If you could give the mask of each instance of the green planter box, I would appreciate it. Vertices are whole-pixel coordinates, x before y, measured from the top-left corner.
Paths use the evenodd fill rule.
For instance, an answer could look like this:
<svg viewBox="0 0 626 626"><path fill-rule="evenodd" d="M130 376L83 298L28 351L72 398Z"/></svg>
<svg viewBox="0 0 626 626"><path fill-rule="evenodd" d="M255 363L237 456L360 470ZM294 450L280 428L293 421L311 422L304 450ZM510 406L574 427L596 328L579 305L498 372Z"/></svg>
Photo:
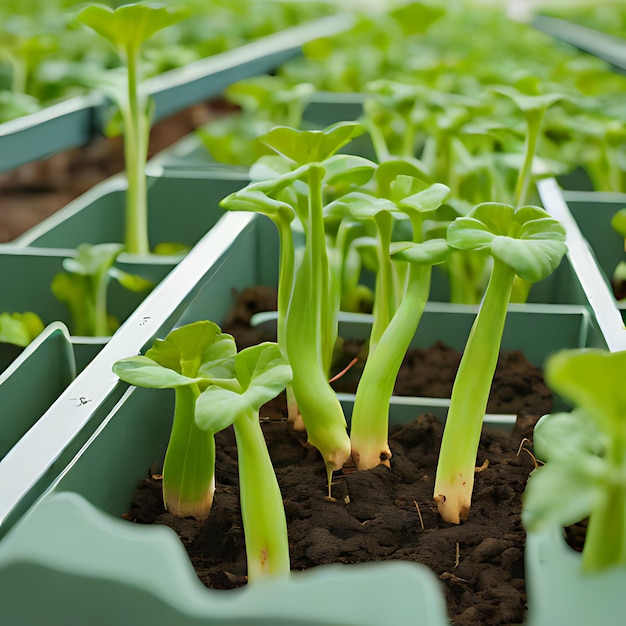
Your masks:
<svg viewBox="0 0 626 626"><path fill-rule="evenodd" d="M0 422L0 460L4 457L74 379L76 372L74 350L66 327L58 321L47 326L31 344L22 350L6 344L0 344L0 406L2 406L2 418Z"/></svg>
<svg viewBox="0 0 626 626"><path fill-rule="evenodd" d="M222 322L232 305L232 291L259 284L276 285L278 258L275 228L269 220L255 215L230 213L226 215L176 268L137 308L93 361L52 407L40 429L33 429L31 442L24 441L20 454L14 454L14 464L29 457L29 445L43 445L45 454L11 485L14 490L0 505L0 533L19 517L45 488L51 466L64 467L97 426L111 407L121 396L123 388L112 374L111 367L116 360L139 352L156 337L162 337L175 326L201 319ZM578 305L528 305L512 306L505 331L503 349L522 349L532 363L540 366L548 354L559 349L606 345L586 307ZM428 305L413 345L426 346L440 339L456 349L462 350L477 308L433 303ZM410 420L419 412L432 411L443 416L449 401L432 398L401 399L392 402L405 408L398 410ZM366 316L358 316L343 328L355 338L366 337L371 320ZM15 476L16 466L0 463L0 480L5 476ZM494 421L510 426L513 417L498 417ZM76 403L72 398L85 398L85 404ZM57 432L57 424L66 425Z"/></svg>
<svg viewBox="0 0 626 626"><path fill-rule="evenodd" d="M236 81L270 71L301 52L301 45L318 37L320 32L334 34L349 28L353 22L353 16L345 14L326 17L293 27L240 47L196 62L145 81L145 88L155 102L155 122L189 106L219 95L225 87ZM0 124L0 171L6 171L64 150L84 145L103 129L110 107L101 93L95 92L84 97L73 98L33 114Z"/></svg>
<svg viewBox="0 0 626 626"><path fill-rule="evenodd" d="M180 173L175 176L168 175L148 177L149 237L151 247L161 242L178 242L192 247L224 214L217 204L223 197L245 185L246 179L235 174L209 178ZM126 182L123 176L115 176L93 188L60 210L13 241L11 245L50 248L74 248L83 243L123 243ZM161 264L172 266L177 262L170 257L162 257ZM159 261L158 256L150 261L156 265Z"/></svg>

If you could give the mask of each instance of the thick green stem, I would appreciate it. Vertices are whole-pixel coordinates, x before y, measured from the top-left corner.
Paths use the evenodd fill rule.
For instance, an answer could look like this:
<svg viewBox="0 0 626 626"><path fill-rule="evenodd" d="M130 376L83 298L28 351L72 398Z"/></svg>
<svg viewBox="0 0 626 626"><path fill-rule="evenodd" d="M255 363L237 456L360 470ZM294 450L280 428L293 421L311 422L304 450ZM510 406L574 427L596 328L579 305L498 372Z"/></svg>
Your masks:
<svg viewBox="0 0 626 626"><path fill-rule="evenodd" d="M374 319L370 336L369 345L370 353L375 349L394 314L396 302L394 287L394 273L389 252L392 233L392 218L388 212L382 212L376 217L377 231L377 251L378 270L376 276L376 280L373 309Z"/></svg>
<svg viewBox="0 0 626 626"><path fill-rule="evenodd" d="M398 371L417 328L427 300L430 287L431 266L411 264L409 271L409 283L405 297L382 336L377 348L369 354L357 389L352 417L350 438L352 446L352 455L359 470L372 468L381 463L388 465L391 454L388 443L389 402L392 395Z"/></svg>
<svg viewBox="0 0 626 626"><path fill-rule="evenodd" d="M249 410L234 421L234 429L237 442L241 509L245 538L249 582L253 583L268 577L283 576L288 575L290 570L289 549L286 520L282 498L260 424L257 411Z"/></svg>
<svg viewBox="0 0 626 626"><path fill-rule="evenodd" d="M584 571L591 572L599 571L615 565L626 566L626 447L623 441L617 439L610 442L605 458L613 470L610 474L614 479L609 488L596 505L589 516L589 520L582 557L582 567Z"/></svg>
<svg viewBox="0 0 626 626"><path fill-rule="evenodd" d="M175 412L172 429L163 467L163 495L166 508L175 515L182 517L190 516L201 520L208 516L212 504L215 487L215 445L213 433L202 431L196 424L194 419L195 403L200 393L197 385L190 385L176 388Z"/></svg>
<svg viewBox="0 0 626 626"><path fill-rule="evenodd" d="M92 284L94 308L94 325L93 332L94 336L106 336L110 335L111 331L108 318L107 307L107 294L109 281L108 274L108 265L104 272L98 272L92 279Z"/></svg>
<svg viewBox="0 0 626 626"><path fill-rule="evenodd" d="M298 269L289 308L285 334L288 359L293 371L292 387L306 428L309 442L320 451L326 464L329 482L333 470L340 469L350 456L350 446L343 409L328 381L327 365L329 356L324 354L327 344L329 331L324 329L327 324L328 312L324 312L324 302L330 298L330 279L321 209L321 199L319 189L323 174L323 169L313 165L311 170L315 170L310 177L311 199L306 229L307 234L302 261Z"/></svg>
<svg viewBox="0 0 626 626"><path fill-rule="evenodd" d="M276 225L279 231L280 245L280 253L278 287L277 306L277 343L284 357L288 359L286 343L286 329L288 310L293 288L294 276L294 247L293 234L290 223L276 221ZM286 387L288 419L299 427L299 413L296 399L291 384Z"/></svg>
<svg viewBox="0 0 626 626"><path fill-rule="evenodd" d="M145 173L145 165L147 158L149 131L149 123L140 107L138 94L137 55L130 51L127 55L128 85L128 110L124 118L125 131L124 146L125 165L128 184L126 200L126 222L125 243L126 251L135 254L149 254L147 202L147 187Z"/></svg>
<svg viewBox="0 0 626 626"><path fill-rule="evenodd" d="M482 304L469 335L454 384L442 441L434 489L434 497L441 515L445 521L457 523L468 518L471 505L476 458L484 415L497 362L510 294L515 275L514 270L495 258L492 273Z"/></svg>

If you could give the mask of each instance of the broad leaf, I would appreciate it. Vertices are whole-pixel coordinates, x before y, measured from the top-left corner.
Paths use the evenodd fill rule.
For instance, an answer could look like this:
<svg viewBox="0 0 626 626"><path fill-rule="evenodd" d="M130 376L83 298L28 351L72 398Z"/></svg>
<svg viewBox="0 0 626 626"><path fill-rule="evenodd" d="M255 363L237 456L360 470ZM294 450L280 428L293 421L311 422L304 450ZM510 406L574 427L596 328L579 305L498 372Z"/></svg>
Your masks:
<svg viewBox="0 0 626 626"><path fill-rule="evenodd" d="M173 388L192 384L202 382L202 378L196 378L185 376L172 369L165 367L153 360L145 356L135 356L117 361L113 366L113 372L122 380L128 383L139 387L154 388Z"/></svg>
<svg viewBox="0 0 626 626"><path fill-rule="evenodd" d="M442 263L449 257L450 249L445 239L431 239L421 243L401 242L392 243L390 251L393 260L406 261L412 263L424 265L433 265Z"/></svg>
<svg viewBox="0 0 626 626"><path fill-rule="evenodd" d="M100 5L93 5L86 7L78 13L78 19L91 28L118 48L129 55L136 54L142 43L146 41L155 33L187 17L187 12L179 8L174 8L163 5L148 3L136 3L123 5L114 10L106 6Z"/></svg>
<svg viewBox="0 0 626 626"><path fill-rule="evenodd" d="M278 153L290 159L299 165L324 161L348 143L356 136L363 133L363 129L357 122L340 122L330 126L323 130L304 131L278 125L259 139Z"/></svg>
<svg viewBox="0 0 626 626"><path fill-rule="evenodd" d="M565 230L561 224L540 208L528 206L514 210L512 206L498 203L483 203L476 206L467 216L458 218L448 227L447 239L450 246L463 250L487 250L495 257L513 269L519 277L530 282L536 282L546 277L556 269L566 251Z"/></svg>
<svg viewBox="0 0 626 626"><path fill-rule="evenodd" d="M292 371L275 343L263 343L243 350L235 358L236 377L241 389L241 394L215 385L209 386L199 397L196 403L195 419L199 428L212 432L217 432L228 426L241 417L257 412L263 404L277 396L292 379Z"/></svg>
<svg viewBox="0 0 626 626"><path fill-rule="evenodd" d="M226 210L235 211L247 211L260 213L265 215L274 221L285 223L291 222L295 217L295 211L289 204L269 197L263 192L259 190L245 188L229 195L220 202L220 206Z"/></svg>
<svg viewBox="0 0 626 626"><path fill-rule="evenodd" d="M141 292L149 290L154 286L153 282L138 275L131 274L116 267L111 267L108 272L110 277L116 280L127 290L135 292Z"/></svg>

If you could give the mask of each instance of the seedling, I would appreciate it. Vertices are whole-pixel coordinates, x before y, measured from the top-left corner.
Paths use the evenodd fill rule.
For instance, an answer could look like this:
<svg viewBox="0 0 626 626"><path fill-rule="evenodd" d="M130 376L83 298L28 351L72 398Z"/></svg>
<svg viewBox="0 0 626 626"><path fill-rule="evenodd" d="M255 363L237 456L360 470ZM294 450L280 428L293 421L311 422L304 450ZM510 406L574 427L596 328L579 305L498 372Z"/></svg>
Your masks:
<svg viewBox="0 0 626 626"><path fill-rule="evenodd" d="M136 292L146 291L152 287L153 283L139 276L126 273L113 265L124 247L120 244L99 244L95 245L81 244L77 249L77 256L64 259L63 266L66 271L55 276L51 286L54 295L68 306L72 317L74 334L84 336L109 336L119 325L108 313L107 304L107 292L111 279L117 280L124 288Z"/></svg>
<svg viewBox="0 0 626 626"><path fill-rule="evenodd" d="M44 330L44 325L39 316L32 312L16 313L5 313L0 314L0 343L6 343L15 345L21 347L25 347Z"/></svg>
<svg viewBox="0 0 626 626"><path fill-rule="evenodd" d="M152 103L139 89L140 78L139 57L142 44L154 34L186 17L184 11L154 4L136 4L123 5L114 10L106 6L92 5L82 9L77 18L114 45L126 67L126 83L125 87L114 77L100 85L118 106L123 120L124 132L124 153L127 178L125 246L126 252L134 254L149 254L147 191L145 168L147 159Z"/></svg>
<svg viewBox="0 0 626 626"><path fill-rule="evenodd" d="M516 209L509 205L494 203L484 203L477 206L465 217L459 218L449 226L447 240L450 247L467 250L486 250L494 258L491 274L480 308L469 335L454 384L443 436L434 489L434 497L443 520L458 524L469 516L474 479L474 471L483 418L496 365L509 300L516 275L531 283L544 279L558 266L566 250L565 231L561 224L539 207L527 206Z"/></svg>
<svg viewBox="0 0 626 626"><path fill-rule="evenodd" d="M172 428L164 462L162 487L165 507L179 517L191 516L201 520L207 517L212 504L215 487L214 469L215 463L215 450L214 433L200 429L195 422L195 404L201 392L217 379L230 377L232 371L227 361L236 355L236 347L232 336L221 333L220 327L211 322L202 321L173 330L162 340L157 339L144 356L133 356L116 362L113 367L114 373L126 382L143 388L175 388L175 408Z"/></svg>
<svg viewBox="0 0 626 626"><path fill-rule="evenodd" d="M250 192L261 192L271 198L288 198L295 214L302 224L305 235L305 244L301 260L293 278L293 287L287 297L286 287L279 295L279 307L284 306L283 296L288 299L287 319L284 329L285 350L293 372L292 388L311 444L320 450L326 464L329 480L333 470L341 468L350 455L350 447L343 410L328 381L331 360L337 334L337 314L340 296L333 283L327 248L323 214L325 185L368 182L376 166L364 158L334 154L362 130L357 123L343 122L319 131L300 131L286 127L277 127L262 137L262 141L279 155L260 160L251 170L251 176L255 181L243 192L225 201L226 206L234 206L236 197L251 199ZM272 203L257 195L255 202L269 207ZM292 245L286 232L280 236L285 244Z"/></svg>
<svg viewBox="0 0 626 626"><path fill-rule="evenodd" d="M144 356L131 357L114 363L113 370L122 380L138 386L154 388L174 388L176 395L173 424L163 467L163 495L166 508L176 515L204 519L209 515L215 491L215 434L233 424L237 441L241 506L248 561L248 578L252 583L268 576L287 575L290 569L286 520L279 489L260 425L259 408L280 393L291 379L291 370L276 343L264 343L238 352L232 336L222 333L217 325L208 321L199 321L174 330L163 340L157 340Z"/></svg>
<svg viewBox="0 0 626 626"><path fill-rule="evenodd" d="M626 398L622 381L626 370L626 352L610 353L595 349L563 351L552 356L545 365L545 375L548 385L576 407L571 413L557 413L544 416L535 426L533 442L535 453L546 464L531 473L523 499L522 521L529 532L538 532L547 528L569 526L588 517L588 523L582 555L582 571L593 573L615 566L626 567L626 416L624 409Z"/></svg>
<svg viewBox="0 0 626 626"><path fill-rule="evenodd" d="M426 216L436 210L450 191L444 184L428 185L419 179L400 174L390 186L390 199L376 198L357 192L345 196L329 206L329 210L347 210L353 218L374 219L378 228L379 267L384 267L384 256L409 264L409 271L401 290L400 304L396 308L394 297L389 298L388 306L381 311L386 323L371 340L369 353L356 394L350 434L352 455L359 469L369 469L381 463L388 464L391 454L388 443L389 404L397 374L426 304L430 287L430 272L433 264L441 263L448 256L448 246L444 239L423 240L422 224ZM413 241L391 244L391 225L393 213L407 214L412 223ZM377 330L376 319L381 309L375 307L372 334ZM391 275L386 279L391 282Z"/></svg>

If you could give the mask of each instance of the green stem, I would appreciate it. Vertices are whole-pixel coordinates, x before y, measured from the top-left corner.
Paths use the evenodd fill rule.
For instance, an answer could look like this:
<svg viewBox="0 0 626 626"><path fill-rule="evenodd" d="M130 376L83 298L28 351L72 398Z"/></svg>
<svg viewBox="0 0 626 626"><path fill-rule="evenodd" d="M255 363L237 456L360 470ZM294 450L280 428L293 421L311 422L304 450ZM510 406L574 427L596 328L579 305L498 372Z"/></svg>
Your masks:
<svg viewBox="0 0 626 626"><path fill-rule="evenodd" d="M324 332L328 313L324 313L322 300L329 299L330 281L319 189L323 174L322 168L313 165L310 170L315 170L310 177L310 192L312 196L307 219L305 248L302 260L297 272L289 308L285 334L288 359L293 371L292 387L306 429L309 442L321 452L326 465L329 484L333 470L340 469L350 456L350 446L342 407L328 381L327 366L328 357L324 353L329 331Z"/></svg>
<svg viewBox="0 0 626 626"><path fill-rule="evenodd" d="M253 583L269 576L283 576L288 574L290 570L289 549L286 520L282 498L260 424L257 411L249 409L234 421L234 430L237 443L241 509L245 538L249 582Z"/></svg>
<svg viewBox="0 0 626 626"><path fill-rule="evenodd" d="M369 353L356 394L352 417L350 438L352 447L352 454L359 470L372 468L381 463L388 465L391 457L388 441L389 403L392 394L398 371L417 328L427 300L430 287L431 266L410 264L409 275L409 284L405 297L382 336L377 348Z"/></svg>
<svg viewBox="0 0 626 626"><path fill-rule="evenodd" d="M623 441L618 438L610 443L605 456L606 462L614 469L609 474L614 480L598 502L590 514L582 556L582 569L587 572L600 571L609 567L618 565L626 566L626 488L625 484L626 476L626 446Z"/></svg>
<svg viewBox="0 0 626 626"><path fill-rule="evenodd" d="M200 393L196 384L176 388L174 420L163 467L163 495L166 508L175 515L182 517L190 516L200 520L208 516L212 504L215 485L214 471L215 461L215 445L213 433L202 431L196 424L194 419L195 403Z"/></svg>
<svg viewBox="0 0 626 626"><path fill-rule="evenodd" d="M515 193L515 208L522 206L527 200L528 192L532 179L532 168L541 125L544 113L544 108L536 110L531 110L526 113L527 125L528 130L525 145L525 155L523 165L519 173L516 184Z"/></svg>
<svg viewBox="0 0 626 626"><path fill-rule="evenodd" d="M457 523L468 518L471 505L476 458L483 419L496 366L505 322L508 302L515 274L511 268L495 258L492 273L480 309L470 332L454 383L442 441L435 482L434 497L441 515L445 521Z"/></svg>
<svg viewBox="0 0 626 626"><path fill-rule="evenodd" d="M149 124L140 108L138 92L137 61L137 55L129 51L127 55L128 110L124 118L125 129L124 148L125 163L128 185L126 200L126 226L125 241L126 251L133 254L149 254L147 203L147 186L145 174L145 165L147 158L149 131Z"/></svg>
<svg viewBox="0 0 626 626"><path fill-rule="evenodd" d="M276 225L279 231L280 245L280 253L278 287L277 306L277 342L284 357L287 358L287 351L286 328L289 304L292 294L294 278L294 249L293 232L290 223L275 221ZM286 388L288 417L289 421L297 423L299 418L298 408L291 384L288 384Z"/></svg>
<svg viewBox="0 0 626 626"><path fill-rule="evenodd" d="M108 265L106 271L97 273L92 279L92 293L94 313L94 322L93 335L101 337L110 335L111 331L108 318L107 307L107 294L109 282L108 271Z"/></svg>
<svg viewBox="0 0 626 626"><path fill-rule="evenodd" d="M374 350L394 315L396 300L394 290L394 273L389 252L392 235L392 216L385 211L376 215L377 235L377 253L378 269L376 276L373 310L374 319L370 336L369 345L370 353Z"/></svg>

